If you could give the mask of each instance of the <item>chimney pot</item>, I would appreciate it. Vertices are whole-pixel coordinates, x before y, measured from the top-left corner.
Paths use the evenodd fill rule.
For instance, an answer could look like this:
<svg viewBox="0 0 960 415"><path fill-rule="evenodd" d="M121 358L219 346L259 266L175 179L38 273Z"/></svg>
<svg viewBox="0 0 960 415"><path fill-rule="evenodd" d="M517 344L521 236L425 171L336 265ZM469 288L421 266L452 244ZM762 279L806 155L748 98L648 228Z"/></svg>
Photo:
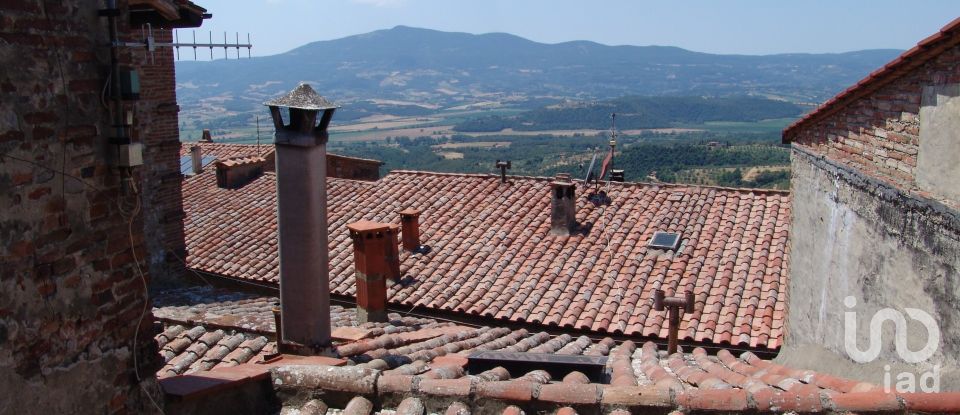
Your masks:
<svg viewBox="0 0 960 415"><path fill-rule="evenodd" d="M212 138L211 133L209 129L204 129L202 132L202 136L200 140L200 142L208 143L212 142Z"/></svg>
<svg viewBox="0 0 960 415"><path fill-rule="evenodd" d="M192 146L190 149L191 154L192 170L193 174L200 174L202 171L202 148L199 146Z"/></svg>
<svg viewBox="0 0 960 415"><path fill-rule="evenodd" d="M399 212L401 217L402 235L402 244L404 249L413 252L417 252L420 246L419 217L421 213L418 209L408 208Z"/></svg>
<svg viewBox="0 0 960 415"><path fill-rule="evenodd" d="M394 269L390 260L396 245L395 225L374 222L362 220L347 225L353 242L356 280L357 318L358 323L377 322L387 322L386 307L387 296L386 283L386 278L392 274Z"/></svg>
<svg viewBox="0 0 960 415"><path fill-rule="evenodd" d="M610 175L610 181L615 182L624 182L625 180L624 170L611 170Z"/></svg>
<svg viewBox="0 0 960 415"><path fill-rule="evenodd" d="M552 200L551 211L551 234L562 236L568 236L575 231L576 223L575 184L572 182L569 174L562 173L556 175L555 180L551 184L551 196Z"/></svg>

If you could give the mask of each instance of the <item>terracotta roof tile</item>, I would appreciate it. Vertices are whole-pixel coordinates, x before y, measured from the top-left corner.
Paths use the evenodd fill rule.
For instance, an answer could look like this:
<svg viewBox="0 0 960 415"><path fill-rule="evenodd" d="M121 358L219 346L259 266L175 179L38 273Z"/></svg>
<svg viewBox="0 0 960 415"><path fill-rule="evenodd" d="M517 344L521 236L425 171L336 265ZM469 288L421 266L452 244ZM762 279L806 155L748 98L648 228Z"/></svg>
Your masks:
<svg viewBox="0 0 960 415"><path fill-rule="evenodd" d="M675 409L683 412L766 413L798 412L821 413L852 411L859 413L899 413L903 411L953 413L960 411L958 393L918 394L886 394L879 386L778 365L747 352L737 357L725 349L713 357L703 349L669 355L649 341L639 348L629 341L619 344L609 339L593 341L585 337L559 336L493 327L467 327L425 319L402 319L395 315L390 323L363 325L370 330L365 339L335 343L347 367L319 366L308 359L290 359L290 363L269 363L278 388L318 391L323 400L285 401L285 408L327 407L333 411L391 414L396 413L470 413L470 409L516 413L554 413L564 408L589 413L608 413L620 409L637 413ZM238 302L271 304L275 299L268 297L224 298L218 290L196 290L176 297L160 297L161 303L172 304L156 308L155 313L165 315L165 328L156 338L167 365L158 373L162 383L175 375L211 371L228 377L231 369L250 374L264 356L277 352L271 331L265 336L236 327L209 328L197 314L222 322L224 315L247 321L260 311L237 307ZM555 380L544 370L534 370L513 375L501 367L479 373L468 373L465 367L469 353L483 350L520 351L608 356L606 376L600 384L575 371ZM195 316L189 321L176 322L176 316ZM193 314L184 314L184 308L193 310ZM344 314L354 310L337 309Z"/></svg>
<svg viewBox="0 0 960 415"><path fill-rule="evenodd" d="M399 211L410 207L420 210L421 241L433 249L425 255L401 252L401 271L413 284L389 286L389 302L395 306L462 313L541 326L558 326L621 335L667 337L663 313L652 312L652 291L660 286L670 295L692 288L699 307L682 319L683 338L691 341L775 349L782 335L782 313L758 313L762 306L781 305L786 284L785 254L790 216L790 196L784 192L649 184L611 184L611 206L597 207L579 196L577 218L584 230L568 238L550 236L549 178L511 177L511 185L502 187L497 176L407 172L393 172L376 182L328 179L331 291L348 297L355 294L352 248L345 225L362 219L399 224ZM212 172L185 179L184 189L185 227L189 266L195 270L236 279L276 285L278 280L275 175L267 173L236 191L218 188ZM681 232L681 247L675 254L651 249L646 244L657 230ZM679 202L667 200L681 194Z"/></svg>

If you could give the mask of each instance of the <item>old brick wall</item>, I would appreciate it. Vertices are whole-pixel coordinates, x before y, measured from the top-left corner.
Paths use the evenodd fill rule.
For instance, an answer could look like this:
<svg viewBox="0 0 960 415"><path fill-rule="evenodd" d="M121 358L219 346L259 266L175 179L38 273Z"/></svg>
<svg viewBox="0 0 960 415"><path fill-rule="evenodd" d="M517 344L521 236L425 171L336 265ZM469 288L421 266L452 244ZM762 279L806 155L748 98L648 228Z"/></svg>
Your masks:
<svg viewBox="0 0 960 415"><path fill-rule="evenodd" d="M328 177L350 179L354 180L375 181L380 178L380 173L379 169L382 164L380 161L343 156L328 153L326 159L327 164L326 169Z"/></svg>
<svg viewBox="0 0 960 415"><path fill-rule="evenodd" d="M889 182L904 190L918 190L916 179L920 129L919 117L924 86L933 85L952 84L960 82L960 46L953 46L929 61L835 113L811 124L803 126L792 139L795 144L804 146L815 152L841 162L864 173Z"/></svg>
<svg viewBox="0 0 960 415"><path fill-rule="evenodd" d="M180 200L177 163L169 172L170 159L177 159L176 106L172 91L173 67L168 55L158 53L155 65L147 63L141 51L124 57L124 61L140 68L143 94L136 106L137 139L145 143L145 166L134 175L141 193L144 213L133 220L122 212L132 208L138 196L123 191L119 171L107 161L111 119L100 98L109 70L107 24L96 12L101 2L26 0L0 3L0 152L0 376L0 413L84 413L149 412L150 405L136 383L133 357L136 353L145 389L156 390L152 378L157 360L150 314L136 331L147 298L133 253L140 257L144 276L158 268L160 246L173 246L183 241L176 210ZM158 31L161 40L169 35Z"/></svg>
<svg viewBox="0 0 960 415"><path fill-rule="evenodd" d="M186 258L183 224L182 189L179 167L180 149L178 125L178 106L176 102L173 49L167 48L157 49L152 56L141 53L134 57L141 69L141 99L137 104L136 120L138 139L145 144L144 165L141 171L143 179L143 204L151 208L144 211L144 231L152 237L146 239L149 271L153 278L154 287L167 288L181 284L185 269L181 260ZM172 42L172 30L155 30L156 42Z"/></svg>

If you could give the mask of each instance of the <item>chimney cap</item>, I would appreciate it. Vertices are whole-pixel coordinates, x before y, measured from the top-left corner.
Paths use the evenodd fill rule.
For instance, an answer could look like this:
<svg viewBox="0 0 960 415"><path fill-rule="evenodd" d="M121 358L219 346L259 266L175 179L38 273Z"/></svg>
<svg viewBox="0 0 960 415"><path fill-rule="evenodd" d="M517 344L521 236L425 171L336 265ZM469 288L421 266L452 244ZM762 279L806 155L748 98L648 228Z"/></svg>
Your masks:
<svg viewBox="0 0 960 415"><path fill-rule="evenodd" d="M333 103L320 95L311 87L307 83L301 82L299 85L286 95L263 103L264 105L274 107L283 107L306 110L325 110L339 108L340 106Z"/></svg>
<svg viewBox="0 0 960 415"><path fill-rule="evenodd" d="M573 185L572 176L567 173L557 173L552 183L556 185Z"/></svg>
<svg viewBox="0 0 960 415"><path fill-rule="evenodd" d="M418 216L422 213L417 209L413 208L407 208L399 212L400 215L405 216Z"/></svg>
<svg viewBox="0 0 960 415"><path fill-rule="evenodd" d="M389 224L376 222L365 220L361 220L347 225L348 229L352 232L357 233L362 233L382 231L389 229L392 226Z"/></svg>

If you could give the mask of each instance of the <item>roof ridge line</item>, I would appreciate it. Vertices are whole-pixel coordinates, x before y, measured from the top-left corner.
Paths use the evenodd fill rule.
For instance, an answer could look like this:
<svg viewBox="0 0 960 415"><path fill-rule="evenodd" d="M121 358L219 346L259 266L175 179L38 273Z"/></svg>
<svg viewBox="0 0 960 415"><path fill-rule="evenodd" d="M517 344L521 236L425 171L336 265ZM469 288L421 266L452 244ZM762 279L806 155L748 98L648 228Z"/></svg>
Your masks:
<svg viewBox="0 0 960 415"><path fill-rule="evenodd" d="M628 182L610 182L611 185L620 186L636 186L659 187L676 188L680 187L689 188L712 189L738 192L739 193L766 193L790 195L790 190L758 188L744 188L710 185L657 182L634 181ZM448 172L439 172L423 170L412 170L398 169L388 171L381 180L392 174L405 175L419 175L445 177L459 177L500 178L499 174L489 173L470 173ZM507 175L507 178L541 181L553 181L555 177L543 176ZM572 179L574 183L584 184L582 179Z"/></svg>

